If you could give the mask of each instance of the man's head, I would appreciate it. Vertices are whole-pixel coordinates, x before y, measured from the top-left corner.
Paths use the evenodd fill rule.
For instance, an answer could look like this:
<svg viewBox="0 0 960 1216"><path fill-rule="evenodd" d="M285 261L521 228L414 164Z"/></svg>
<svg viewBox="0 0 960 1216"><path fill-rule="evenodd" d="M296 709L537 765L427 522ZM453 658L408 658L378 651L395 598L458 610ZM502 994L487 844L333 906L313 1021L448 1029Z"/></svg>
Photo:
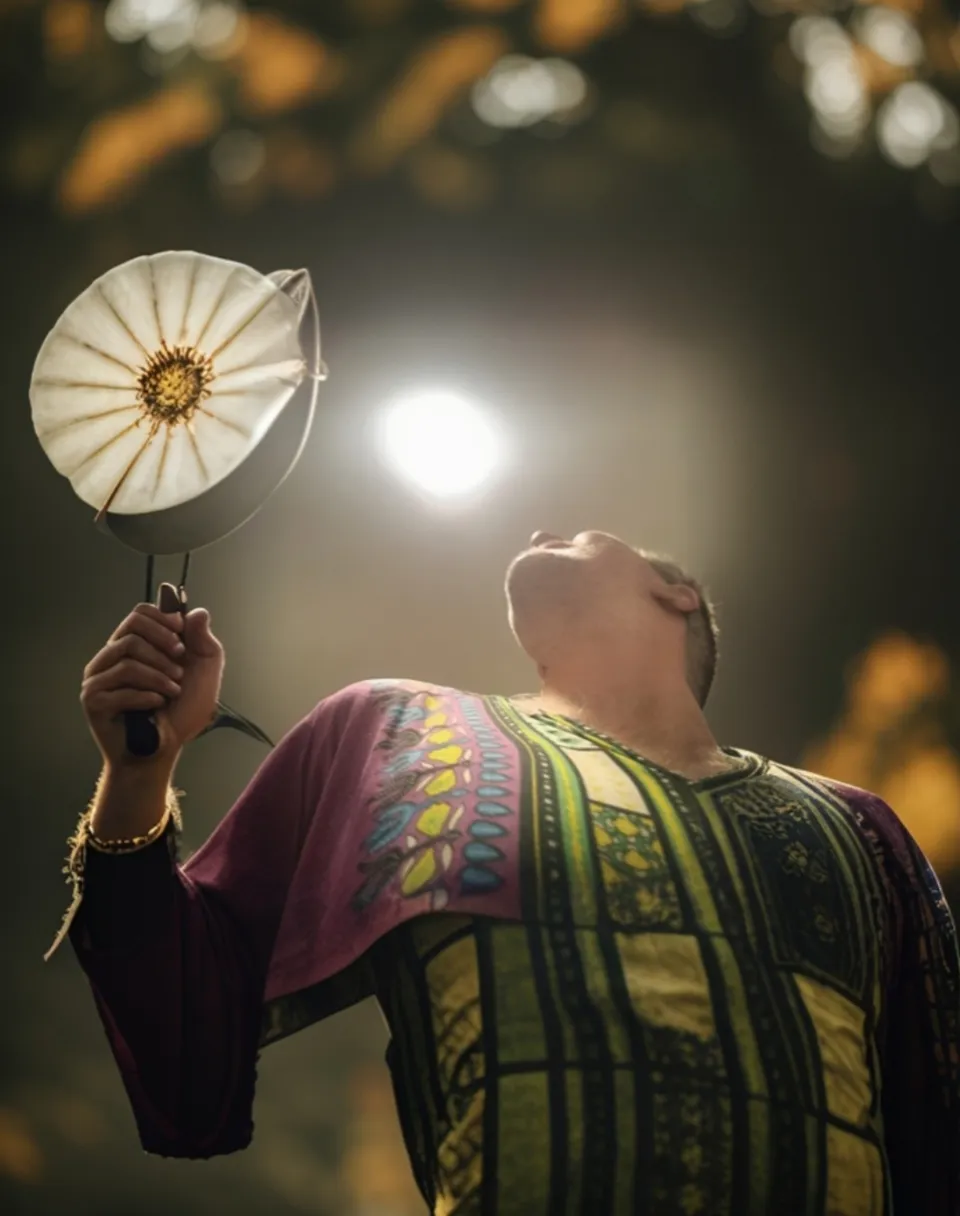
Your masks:
<svg viewBox="0 0 960 1216"><path fill-rule="evenodd" d="M609 672L684 676L699 705L704 706L713 682L717 659L717 626L714 610L703 588L672 560L632 547L606 533L591 531L578 534L570 543L548 533L535 532L530 546L510 564L506 584L511 626L521 646L538 666L542 679L551 680L558 671L573 681L601 663Z"/></svg>

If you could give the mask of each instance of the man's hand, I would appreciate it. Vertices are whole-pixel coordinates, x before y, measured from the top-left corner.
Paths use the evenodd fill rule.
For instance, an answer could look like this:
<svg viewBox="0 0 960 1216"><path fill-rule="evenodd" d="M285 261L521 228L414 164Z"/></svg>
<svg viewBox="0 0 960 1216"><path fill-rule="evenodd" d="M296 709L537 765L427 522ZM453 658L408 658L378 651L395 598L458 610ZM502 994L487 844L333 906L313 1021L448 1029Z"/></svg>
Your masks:
<svg viewBox="0 0 960 1216"><path fill-rule="evenodd" d="M171 774L184 745L199 734L211 721L218 699L224 663L223 647L210 630L209 615L205 609L196 609L183 616L179 612L165 613L153 605L142 603L125 618L85 669L80 701L109 773L125 767L162 769ZM138 759L126 751L123 712L130 710L153 711L160 736L158 753L146 760Z"/></svg>

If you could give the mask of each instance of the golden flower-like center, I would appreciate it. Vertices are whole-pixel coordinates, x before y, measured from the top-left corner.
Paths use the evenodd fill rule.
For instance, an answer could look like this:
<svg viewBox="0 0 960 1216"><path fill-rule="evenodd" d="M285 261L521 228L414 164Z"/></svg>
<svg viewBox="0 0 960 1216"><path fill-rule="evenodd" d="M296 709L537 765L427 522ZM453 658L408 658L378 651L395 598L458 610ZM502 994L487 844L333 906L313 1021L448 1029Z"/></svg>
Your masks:
<svg viewBox="0 0 960 1216"><path fill-rule="evenodd" d="M209 384L213 377L211 361L191 347L183 346L168 347L165 343L150 358L138 376L138 398L149 415L157 421L172 424L189 420L201 402L210 395Z"/></svg>

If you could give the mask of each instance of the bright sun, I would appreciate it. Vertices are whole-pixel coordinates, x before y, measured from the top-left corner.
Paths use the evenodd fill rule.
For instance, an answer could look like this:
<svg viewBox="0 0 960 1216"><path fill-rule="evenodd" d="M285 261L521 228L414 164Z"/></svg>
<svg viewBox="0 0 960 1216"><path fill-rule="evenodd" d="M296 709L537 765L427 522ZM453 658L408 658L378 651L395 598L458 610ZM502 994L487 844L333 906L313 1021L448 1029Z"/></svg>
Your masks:
<svg viewBox="0 0 960 1216"><path fill-rule="evenodd" d="M380 454L394 470L422 491L439 498L452 498L477 490L492 477L503 459L503 443L495 426L478 407L455 392L444 390L427 390L410 393L393 402L384 412L379 425Z"/></svg>

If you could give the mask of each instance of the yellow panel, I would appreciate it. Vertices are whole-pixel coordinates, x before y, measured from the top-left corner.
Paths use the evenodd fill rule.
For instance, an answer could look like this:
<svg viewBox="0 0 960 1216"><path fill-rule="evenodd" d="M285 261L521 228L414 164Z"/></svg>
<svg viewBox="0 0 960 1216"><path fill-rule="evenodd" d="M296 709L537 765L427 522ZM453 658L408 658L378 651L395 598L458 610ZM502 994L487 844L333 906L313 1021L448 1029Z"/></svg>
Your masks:
<svg viewBox="0 0 960 1216"><path fill-rule="evenodd" d="M634 1195L634 1179L637 1157L637 1144L635 1079L631 1070L619 1069L614 1074L616 1122L616 1158L613 1191L614 1199L613 1210L617 1213L627 1213L633 1211Z"/></svg>
<svg viewBox="0 0 960 1216"><path fill-rule="evenodd" d="M571 749L565 753L566 757L579 771L585 787L588 800L638 813L649 813L640 790L631 778L614 761L610 755L603 751L582 751Z"/></svg>
<svg viewBox="0 0 960 1216"><path fill-rule="evenodd" d="M616 938L631 1002L641 1018L649 1023L691 1033L705 1040L715 1037L715 1023L708 981L697 938L685 935L652 933L632 934L617 933Z"/></svg>
<svg viewBox="0 0 960 1216"><path fill-rule="evenodd" d="M483 1175L483 1128L484 1094L479 1090L472 1097L466 1110L438 1147L438 1193L433 1216L448 1216L453 1213L479 1212L479 1196Z"/></svg>
<svg viewBox="0 0 960 1216"><path fill-rule="evenodd" d="M582 1165L584 1126L583 1095L583 1082L582 1073L577 1069L568 1069L565 1074L567 1134L567 1182L564 1211L570 1216L581 1216L582 1208Z"/></svg>
<svg viewBox="0 0 960 1216"><path fill-rule="evenodd" d="M419 916L410 921L408 926L417 954L421 957L433 950L448 938L453 936L471 924L471 917L445 913L430 913Z"/></svg>
<svg viewBox="0 0 960 1216"><path fill-rule="evenodd" d="M541 1073L521 1073L499 1078L497 1172L499 1192L494 1210L510 1211L518 1195L523 1195L523 1210L532 1213L547 1213L549 1200L551 1132L547 1075Z"/></svg>
<svg viewBox="0 0 960 1216"><path fill-rule="evenodd" d="M601 1015L612 1060L616 1064L631 1064L632 1052L629 1035L623 1016L614 999L610 986L608 969L595 930L578 930L576 936L586 984L591 1002Z"/></svg>
<svg viewBox="0 0 960 1216"><path fill-rule="evenodd" d="M771 1175L769 1166L770 1162L770 1129L769 1106L768 1101L751 1098L748 1103L748 1132L751 1167L749 1173L749 1200L747 1208L750 1212L766 1212L770 1210Z"/></svg>
<svg viewBox="0 0 960 1216"><path fill-rule="evenodd" d="M553 949L549 932L546 928L541 927L542 948L549 982L549 993L548 997L560 1026L563 1045L563 1058L566 1063L578 1062L580 1058L579 1045L575 1027L560 996L559 983Z"/></svg>
<svg viewBox="0 0 960 1216"><path fill-rule="evenodd" d="M468 1049L481 1037L482 1029L479 999L479 978L475 941L470 937L453 942L427 964L425 971L430 999L439 1070L444 1084L449 1084L454 1067Z"/></svg>
<svg viewBox="0 0 960 1216"><path fill-rule="evenodd" d="M501 1064L545 1060L547 1052L539 1001L525 927L505 924L495 926L493 936L496 1024L498 1033L497 1054Z"/></svg>
<svg viewBox="0 0 960 1216"><path fill-rule="evenodd" d="M794 980L816 1030L824 1078L828 1111L851 1124L861 1126L867 1124L871 1094L863 1011L846 998L827 986L800 974L794 974Z"/></svg>
<svg viewBox="0 0 960 1216"><path fill-rule="evenodd" d="M767 1096L768 1086L753 1024L747 995L735 954L728 940L715 936L712 943L716 959L722 972L731 1026L737 1041L738 1054L748 1090L751 1094ZM765 1145L766 1122L755 1122L751 1113L751 1144L755 1149L762 1138ZM754 1152L755 1160L766 1160L764 1153Z"/></svg>
<svg viewBox="0 0 960 1216"><path fill-rule="evenodd" d="M855 1135L828 1124L826 1135L827 1145L827 1200L824 1216L884 1216L884 1190L883 1167L879 1151L875 1146Z"/></svg>

